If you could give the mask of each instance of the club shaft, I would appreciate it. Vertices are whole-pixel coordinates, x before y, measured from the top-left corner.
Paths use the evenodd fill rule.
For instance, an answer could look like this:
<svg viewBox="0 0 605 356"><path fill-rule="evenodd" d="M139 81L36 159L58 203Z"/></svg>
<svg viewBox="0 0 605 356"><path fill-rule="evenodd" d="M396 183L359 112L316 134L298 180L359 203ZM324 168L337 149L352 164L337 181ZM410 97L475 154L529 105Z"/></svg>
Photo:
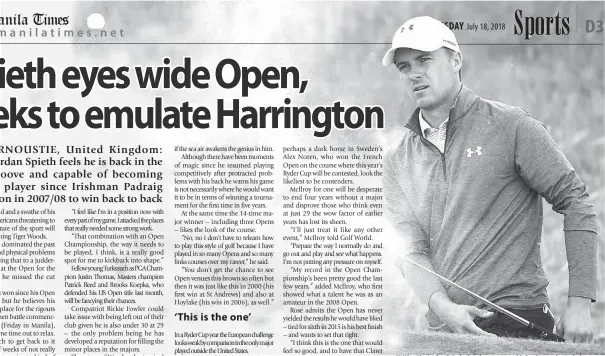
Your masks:
<svg viewBox="0 0 605 356"><path fill-rule="evenodd" d="M475 293L457 284L429 269L413 261L406 257L401 257L406 261L418 267L453 286L461 290L471 296L481 301L487 305L510 317L527 326L531 325L529 321L495 304Z"/></svg>

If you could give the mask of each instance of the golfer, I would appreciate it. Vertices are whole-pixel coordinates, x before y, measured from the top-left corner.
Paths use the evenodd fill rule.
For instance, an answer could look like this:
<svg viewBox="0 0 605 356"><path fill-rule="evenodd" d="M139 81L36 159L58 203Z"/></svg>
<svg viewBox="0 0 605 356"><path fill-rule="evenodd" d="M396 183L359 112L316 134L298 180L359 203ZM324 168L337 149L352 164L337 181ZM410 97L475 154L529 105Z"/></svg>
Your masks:
<svg viewBox="0 0 605 356"><path fill-rule="evenodd" d="M590 308L596 297L596 216L586 188L567 159L540 121L520 108L481 98L463 84L461 78L463 59L454 33L439 21L430 17L417 17L405 22L395 33L391 47L385 54L382 65L395 67L404 86L417 107L405 125L407 129L385 156L383 182L388 215L399 237L407 243L407 258L548 330L553 330L555 320L548 308L547 281L542 267L540 249L543 214L542 197L564 216L564 232L569 271L568 305L557 326L557 333L572 342L590 342L592 338ZM403 263L403 271L418 297L429 306L428 323L432 329L454 332L532 338L540 335L502 314L480 309L480 302L410 263Z"/></svg>

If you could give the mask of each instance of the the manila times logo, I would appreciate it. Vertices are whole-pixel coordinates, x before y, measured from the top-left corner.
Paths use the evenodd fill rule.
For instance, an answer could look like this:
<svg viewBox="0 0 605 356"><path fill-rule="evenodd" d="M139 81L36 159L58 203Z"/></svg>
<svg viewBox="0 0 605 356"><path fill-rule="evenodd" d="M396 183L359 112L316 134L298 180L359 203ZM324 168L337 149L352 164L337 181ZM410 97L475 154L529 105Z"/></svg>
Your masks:
<svg viewBox="0 0 605 356"><path fill-rule="evenodd" d="M34 25L39 26L47 26L56 25L63 26L69 24L69 16L51 16L45 13L35 13L30 16L28 16L21 14L17 14L10 16L0 16L0 26L15 26L13 25L22 26Z"/></svg>
<svg viewBox="0 0 605 356"><path fill-rule="evenodd" d="M69 16L59 16L61 17L53 16L47 16L47 14L43 13L36 13L32 15L34 24L39 25L68 25L69 23Z"/></svg>
<svg viewBox="0 0 605 356"><path fill-rule="evenodd" d="M514 32L515 35L522 36L528 41L532 36L567 36L571 34L570 17L561 15L558 11L555 16L525 16L522 9L517 9L514 15L515 19ZM586 19L585 24L585 29L586 33L603 33L603 20L596 20Z"/></svg>

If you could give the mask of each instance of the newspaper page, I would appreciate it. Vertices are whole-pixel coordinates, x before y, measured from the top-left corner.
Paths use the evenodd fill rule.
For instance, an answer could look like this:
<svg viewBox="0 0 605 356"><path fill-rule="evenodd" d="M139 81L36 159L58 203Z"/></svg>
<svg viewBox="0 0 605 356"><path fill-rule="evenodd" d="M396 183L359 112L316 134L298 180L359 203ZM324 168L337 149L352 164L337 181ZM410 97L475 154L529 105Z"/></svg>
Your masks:
<svg viewBox="0 0 605 356"><path fill-rule="evenodd" d="M600 2L112 2L0 2L0 355L396 354L605 354L603 251L604 197L604 5Z"/></svg>

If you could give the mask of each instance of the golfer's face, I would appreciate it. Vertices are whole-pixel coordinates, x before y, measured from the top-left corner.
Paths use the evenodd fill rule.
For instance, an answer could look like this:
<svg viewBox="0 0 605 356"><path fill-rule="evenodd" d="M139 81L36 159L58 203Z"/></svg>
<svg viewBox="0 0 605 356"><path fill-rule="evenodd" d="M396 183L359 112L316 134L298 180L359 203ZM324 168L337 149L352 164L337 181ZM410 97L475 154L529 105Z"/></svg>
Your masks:
<svg viewBox="0 0 605 356"><path fill-rule="evenodd" d="M448 53L442 48L436 51L431 52L427 52L406 48L401 48L396 51L395 58L395 64L399 72L401 78L411 98L415 101L417 106L423 109L430 109L438 106L447 100L447 95L454 82L454 77Z"/></svg>

